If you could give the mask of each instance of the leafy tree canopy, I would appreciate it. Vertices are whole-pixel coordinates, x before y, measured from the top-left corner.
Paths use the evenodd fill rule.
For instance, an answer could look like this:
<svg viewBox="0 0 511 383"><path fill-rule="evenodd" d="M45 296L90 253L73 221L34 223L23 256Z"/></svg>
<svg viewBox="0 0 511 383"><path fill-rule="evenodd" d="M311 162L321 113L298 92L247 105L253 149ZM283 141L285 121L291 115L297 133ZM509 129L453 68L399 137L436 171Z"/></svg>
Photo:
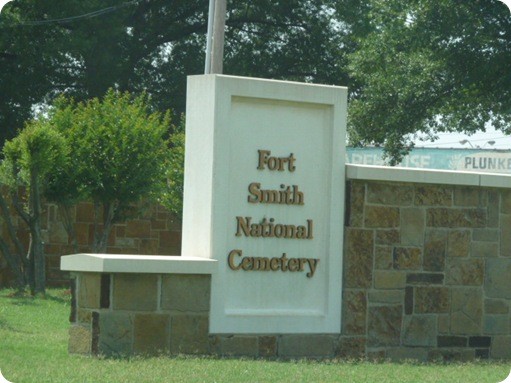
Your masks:
<svg viewBox="0 0 511 383"><path fill-rule="evenodd" d="M168 147L165 137L170 128L170 114L150 113L146 96L141 96L134 98L128 93L120 93L110 89L103 98L94 98L88 101L74 104L73 100L59 99L56 104L58 108L50 113L50 121L67 139L72 151L69 173L92 200L104 203L115 201L122 205L128 205L138 201L141 196L149 196L152 192L158 195L165 184L165 174L168 163L167 157ZM58 178L55 182L55 188L62 188Z"/></svg>
<svg viewBox="0 0 511 383"><path fill-rule="evenodd" d="M43 119L64 137L70 149L69 159L66 167L54 169L45 195L48 199L57 203L65 210L78 200L91 199L95 206L95 227L93 252L105 252L108 236L113 223L123 218L125 213L143 198L148 199L160 199L166 190L171 161L167 134L171 130L170 113L151 112L146 94L134 98L128 92L122 93L109 89L103 98L94 98L86 102L76 102L71 99L60 97L55 102L47 117Z"/></svg>
<svg viewBox="0 0 511 383"><path fill-rule="evenodd" d="M182 207L184 187L184 165L185 133L185 119L183 117L169 140L170 145L169 156L169 163L167 167L166 180L167 178L167 186L163 191L159 197L159 202L173 213L177 217L182 217Z"/></svg>
<svg viewBox="0 0 511 383"><path fill-rule="evenodd" d="M357 145L383 145L392 158L397 159L409 148L414 135L434 137L437 132L482 130L489 123L509 134L511 22L506 6L497 0L412 0L404 2L397 0L317 0L239 0L228 5L224 71L229 74L345 85L350 89L349 130L351 142ZM5 68L0 75L0 141L13 135L32 112L34 103L48 102L60 93L82 100L102 96L109 88L138 94L145 90L151 97L151 107L162 111L172 108L178 114L184 111L186 75L203 73L208 0L78 0L58 1L14 0L5 6L0 19L0 67Z"/></svg>
<svg viewBox="0 0 511 383"><path fill-rule="evenodd" d="M16 237L6 203L2 195L0 202L3 220L7 223L11 240L16 244L16 251L11 251L9 244L4 237L0 239L0 248L16 276L18 288L23 289L25 280L29 282L32 293L45 294L45 261L43 251L43 242L41 222L42 208L42 199L48 187L52 172L56 169L66 168L69 154L69 148L65 139L48 121L30 121L26 126L15 138L5 144L3 150L4 159L0 167L3 183L8 186L13 204L18 214L30 229L30 243L26 259L20 242ZM22 186L26 193L19 193Z"/></svg>
<svg viewBox="0 0 511 383"><path fill-rule="evenodd" d="M353 92L349 114L352 143L361 145L368 144L384 145L389 156L394 160L398 159L412 146L412 140L418 136L433 137L439 132L453 131L471 133L483 129L490 123L507 134L511 134L511 17L505 5L498 1L415 0L403 2L398 0L370 0L362 27L365 33L358 39L359 47L350 57L350 73L360 86Z"/></svg>
<svg viewBox="0 0 511 383"><path fill-rule="evenodd" d="M84 0L14 0L5 6L0 19L0 67L6 68L0 76L1 89L0 116L0 129L11 137L29 115L34 103L50 100L61 92L78 100L100 97L110 88L137 93L144 91L152 96L152 105L162 111L171 108L179 115L184 109L187 75L203 73L208 0L154 0L148 1ZM229 3L224 67L226 73L233 74L334 83L343 82L343 73L336 64L339 58L345 56L329 4L330 0L323 0L312 2L300 0L241 0Z"/></svg>

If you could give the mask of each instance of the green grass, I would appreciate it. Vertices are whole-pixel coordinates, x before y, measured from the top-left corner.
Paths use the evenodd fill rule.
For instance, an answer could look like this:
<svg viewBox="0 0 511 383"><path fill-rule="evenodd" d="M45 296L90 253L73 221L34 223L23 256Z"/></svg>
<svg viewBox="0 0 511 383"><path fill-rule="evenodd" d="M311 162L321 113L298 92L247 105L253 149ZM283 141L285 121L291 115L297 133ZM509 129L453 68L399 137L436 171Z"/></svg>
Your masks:
<svg viewBox="0 0 511 383"><path fill-rule="evenodd" d="M426 365L407 363L398 364L349 361L326 361L322 362L308 361L273 361L184 357L168 357L117 359L108 359L69 355L67 351L69 297L64 290L51 290L47 299L20 298L10 296L13 291L1 290L0 295L0 369L5 378L14 383L33 382L102 382L300 382L387 382L391 383L406 382L485 382L494 383L502 381L508 374L511 364L499 363L434 364Z"/></svg>

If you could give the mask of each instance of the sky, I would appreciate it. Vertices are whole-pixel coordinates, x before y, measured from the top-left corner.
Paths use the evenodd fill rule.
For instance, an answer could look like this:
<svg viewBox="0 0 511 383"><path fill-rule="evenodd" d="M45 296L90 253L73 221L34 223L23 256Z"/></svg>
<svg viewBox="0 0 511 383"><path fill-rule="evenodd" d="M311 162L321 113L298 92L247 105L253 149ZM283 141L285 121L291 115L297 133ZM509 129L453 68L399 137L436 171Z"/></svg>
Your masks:
<svg viewBox="0 0 511 383"><path fill-rule="evenodd" d="M428 141L418 141L415 143L416 147L435 148L463 148L467 149L480 147L486 149L511 149L511 136L505 136L503 132L499 131L495 131L491 126L486 132L479 132L470 136L463 133L447 133L439 134L439 139L434 142ZM463 140L468 140L468 142L464 144L459 143ZM496 141L492 146L489 141Z"/></svg>

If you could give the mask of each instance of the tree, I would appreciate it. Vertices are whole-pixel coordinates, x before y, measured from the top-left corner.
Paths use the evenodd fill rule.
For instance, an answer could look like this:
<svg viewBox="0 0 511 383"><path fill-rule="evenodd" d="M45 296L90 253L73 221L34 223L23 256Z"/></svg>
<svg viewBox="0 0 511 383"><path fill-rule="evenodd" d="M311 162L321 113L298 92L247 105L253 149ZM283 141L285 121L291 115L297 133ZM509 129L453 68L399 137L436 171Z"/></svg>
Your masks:
<svg viewBox="0 0 511 383"><path fill-rule="evenodd" d="M3 220L3 224L7 226L7 230L8 236L4 237L0 235L0 249L6 261L8 266L13 273L15 286L19 292L23 292L27 283L27 274L29 263L24 246L18 238L16 229L11 218L11 213L7 201L2 192L0 194L0 207Z"/></svg>
<svg viewBox="0 0 511 383"><path fill-rule="evenodd" d="M28 262L18 258L23 256L19 242L15 242L20 253L12 254L3 239L2 250L15 272L18 286L21 290L20 284L28 280L33 294L45 294L45 267L44 248L41 227L42 201L52 171L66 166L68 155L68 148L63 136L50 125L47 120L30 121L17 137L6 143L3 149L4 159L2 163L2 172L3 180L8 187L12 198L12 202L18 214L30 229L30 243L27 256ZM9 221L7 225L12 226L5 202L2 197L2 208L3 216ZM21 275L28 274L26 278Z"/></svg>
<svg viewBox="0 0 511 383"><path fill-rule="evenodd" d="M369 2L368 9L361 28L364 34L358 37L359 48L350 56L350 71L359 86L351 95L351 103L349 111L350 137L354 145L382 145L393 163L397 162L413 145L413 139L419 137L434 137L437 132L465 132L469 134L479 130L484 131L487 124L492 124L506 134L511 134L511 19L505 5L498 1L415 0L404 2L396 0L374 0Z"/></svg>
<svg viewBox="0 0 511 383"><path fill-rule="evenodd" d="M169 165L167 169L167 186L159 198L159 202L168 209L177 217L182 218L182 211L184 184L184 173L185 127L185 119L183 115L178 126L176 128L169 140L170 145L169 158Z"/></svg>
<svg viewBox="0 0 511 383"><path fill-rule="evenodd" d="M80 101L101 96L110 88L138 94L145 90L151 97L152 105L162 112L172 108L177 116L185 110L186 75L203 73L208 4L207 0L154 0L148 1L104 0L69 0L64 2L56 0L14 0L6 5L0 18L0 67L9 69L0 82L0 93L10 102L0 103L0 115L22 116L8 121L0 121L0 128L7 126L14 131L30 113L33 104L49 101L62 92ZM342 42L344 37L332 15L331 0L310 1L300 0L243 0L229 3L227 22L225 73L327 83L343 83L346 78L345 71L337 65L341 57L346 57Z"/></svg>
<svg viewBox="0 0 511 383"><path fill-rule="evenodd" d="M95 98L86 102L78 102L62 97L56 100L49 113L27 123L25 128L14 138L4 145L1 169L2 181L8 188L14 208L30 230L30 244L27 257L12 224L7 201L0 194L0 209L6 223L11 242L0 236L0 248L15 275L18 289L22 291L28 280L33 294L45 294L45 263L43 241L41 231L42 200L59 203L60 210L65 212L78 201L89 199L93 201L95 214L93 252L105 252L110 231L114 223L124 218L142 198L161 200L167 186L168 179L177 186L177 194L182 187L182 164L184 137L182 130L172 139L173 151L169 150L168 132L176 130L170 123L170 114L150 113L146 95L133 98L130 94L109 90L102 99ZM180 201L175 194L166 203L175 210L180 209ZM69 214L64 214L68 219L65 227L74 240L74 229ZM170 164L178 167L173 173L169 168Z"/></svg>
<svg viewBox="0 0 511 383"><path fill-rule="evenodd" d="M143 198L156 199L162 195L166 186L169 161L168 143L166 137L173 128L170 122L170 114L150 113L146 96L133 97L128 93L121 93L110 89L102 99L95 98L86 102L76 103L72 100L62 98L57 101L54 110L50 113L49 121L65 138L72 151L66 168L53 173L47 193L48 198L59 203L64 209L80 198L93 200L95 216L93 252L105 252L109 235L113 224L123 218L130 209Z"/></svg>
<svg viewBox="0 0 511 383"><path fill-rule="evenodd" d="M13 138L26 119L32 118L36 109L51 103L54 98L62 93L79 101L102 96L109 88L139 94L145 92L151 96L149 109L162 111L173 109L177 115L185 111L186 75L203 73L208 4L207 0L162 0L140 1L110 0L81 0L57 1L13 0L5 6L0 17L0 109L0 147L4 140ZM345 60L346 54L342 41L345 35L336 33L339 29L332 12L333 0L324 0L312 2L303 0L255 1L242 0L230 3L228 9L225 65L226 73L335 84L345 82L345 73L338 64L341 57ZM70 218L66 213L84 191L77 183L73 173L67 172L59 176L58 194L47 198L59 201L68 233L75 239ZM162 196L162 202L179 215L182 196L182 169L176 170L175 165L170 172L169 183L173 189ZM180 148L185 139L182 132L173 137L172 161L182 164ZM63 111L59 118L65 119Z"/></svg>
<svg viewBox="0 0 511 383"><path fill-rule="evenodd" d="M356 145L383 145L391 158L395 161L410 148L414 136L435 136L437 132L482 130L490 122L505 133L509 133L510 97L509 59L510 55L510 20L506 6L497 0L464 2L456 0L367 1L345 0L239 0L228 5L224 72L231 74L342 85L348 85L350 93L349 128L351 142ZM202 73L208 8L206 0L154 0L150 1L102 0L37 1L33 0L14 0L5 6L0 19L0 65L8 70L0 73L0 133L7 132L10 138L39 102L49 102L61 91L79 101L102 96L108 88L139 94L144 91L151 96L151 108L162 111L172 108L178 116L185 108L186 75Z"/></svg>
<svg viewBox="0 0 511 383"><path fill-rule="evenodd" d="M24 29L13 26L20 22L21 17L30 17L31 13L26 6L14 12L10 3L1 10L0 18L0 146L3 146L4 141L14 138L19 130L23 128L26 121L32 118L32 106L37 103L43 102L52 86L52 82L48 62L49 56L53 55L54 51L51 46L52 36L55 32L50 30ZM40 41L48 41L48 44L41 44Z"/></svg>

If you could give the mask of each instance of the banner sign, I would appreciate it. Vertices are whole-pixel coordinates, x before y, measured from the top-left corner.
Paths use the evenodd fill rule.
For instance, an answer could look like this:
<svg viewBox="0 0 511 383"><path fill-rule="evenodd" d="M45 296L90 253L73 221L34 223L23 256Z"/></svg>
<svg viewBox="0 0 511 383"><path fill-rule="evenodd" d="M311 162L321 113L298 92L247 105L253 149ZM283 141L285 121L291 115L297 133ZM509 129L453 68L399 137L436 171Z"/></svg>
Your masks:
<svg viewBox="0 0 511 383"><path fill-rule="evenodd" d="M398 166L402 167L466 171L497 173L511 173L511 150L458 149L426 148L414 148L403 160ZM347 148L346 153L346 162L352 164L359 164L384 166L388 164L383 157L383 148Z"/></svg>

